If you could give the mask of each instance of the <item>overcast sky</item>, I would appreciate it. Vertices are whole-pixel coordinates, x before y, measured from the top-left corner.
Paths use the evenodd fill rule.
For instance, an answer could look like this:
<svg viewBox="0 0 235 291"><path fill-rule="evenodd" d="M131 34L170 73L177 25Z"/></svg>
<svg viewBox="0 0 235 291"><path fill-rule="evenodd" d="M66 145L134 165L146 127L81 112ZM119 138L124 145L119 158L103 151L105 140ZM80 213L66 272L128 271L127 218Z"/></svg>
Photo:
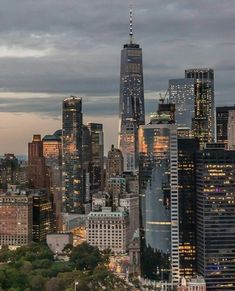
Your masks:
<svg viewBox="0 0 235 291"><path fill-rule="evenodd" d="M61 127L61 100L72 93L83 97L83 112L85 121L104 122L105 131L106 151L112 143L117 144L117 134L120 57L120 51L124 43L128 42L128 30L129 4L127 0L0 0L1 7L0 16L0 155L6 152L27 153L27 142L31 140L33 133L49 134ZM184 77L184 69L192 67L212 67L215 71L216 105L233 105L235 101L234 93L235 89L235 0L133 0L134 18L134 39L143 49L145 94L147 114L156 107L157 92L167 90L168 79Z"/></svg>

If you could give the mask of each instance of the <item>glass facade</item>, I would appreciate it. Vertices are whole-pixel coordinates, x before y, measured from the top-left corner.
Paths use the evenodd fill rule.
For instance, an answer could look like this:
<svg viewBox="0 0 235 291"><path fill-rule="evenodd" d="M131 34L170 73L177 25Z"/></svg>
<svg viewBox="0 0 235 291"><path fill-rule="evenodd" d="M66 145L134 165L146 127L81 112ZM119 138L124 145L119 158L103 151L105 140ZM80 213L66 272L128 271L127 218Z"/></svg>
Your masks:
<svg viewBox="0 0 235 291"><path fill-rule="evenodd" d="M62 151L63 186L64 192L63 199L64 211L71 213L81 213L84 211L83 202L84 204L83 184L82 155L82 99L78 97L71 96L63 101L63 138L62 136L63 144Z"/></svg>
<svg viewBox="0 0 235 291"><path fill-rule="evenodd" d="M177 171L177 129L175 125L171 124L149 124L145 126L140 126L139 133L140 168L139 167L140 190L141 216L141 246L142 274L152 279L172 281L177 282L179 274L178 239L178 191L177 186L178 182Z"/></svg>
<svg viewBox="0 0 235 291"><path fill-rule="evenodd" d="M124 162L124 171L134 171L138 167L137 158L138 135L137 133L139 125L145 124L144 97L143 75L142 54L142 50L138 44L129 43L131 44L125 44L121 54L120 86L119 113L119 147L123 154Z"/></svg>
<svg viewBox="0 0 235 291"><path fill-rule="evenodd" d="M228 151L220 148L218 145L213 145L198 154L197 161L197 252L198 272L206 278L207 290L235 290L235 213L235 193L234 189L235 173L235 151Z"/></svg>
<svg viewBox="0 0 235 291"><path fill-rule="evenodd" d="M195 83L194 79L171 79L173 80L169 80L169 99L171 103L175 104L176 111L175 114L175 120L176 124L180 127L186 127L190 129L191 131L192 127L192 120L194 116L194 110L195 104L194 106L195 98Z"/></svg>
<svg viewBox="0 0 235 291"><path fill-rule="evenodd" d="M206 143L214 142L215 135L214 124L215 120L214 115L214 71L211 69L201 69L195 68L197 69L191 69L185 70L185 77L190 79L195 78L195 115L193 119L192 127L193 131L193 135L199 139L201 149L205 147Z"/></svg>

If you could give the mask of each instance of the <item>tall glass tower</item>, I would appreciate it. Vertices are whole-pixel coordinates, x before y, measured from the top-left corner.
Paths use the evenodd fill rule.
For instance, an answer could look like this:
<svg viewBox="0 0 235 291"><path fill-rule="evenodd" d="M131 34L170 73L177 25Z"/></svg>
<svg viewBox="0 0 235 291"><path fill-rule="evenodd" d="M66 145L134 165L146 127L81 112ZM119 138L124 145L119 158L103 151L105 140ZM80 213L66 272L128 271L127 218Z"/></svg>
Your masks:
<svg viewBox="0 0 235 291"><path fill-rule="evenodd" d="M63 152L62 151L63 187L64 192L63 199L64 211L70 213L82 213L84 206L83 188L82 151L82 99L78 97L71 96L63 101L63 127L62 136L63 144L62 148Z"/></svg>
<svg viewBox="0 0 235 291"><path fill-rule="evenodd" d="M179 228L178 205L178 170L177 127L174 123L174 108L173 104L159 104L159 111L151 116L150 124L144 126L140 126L139 133L139 158L140 164L139 168L140 190L141 226L140 225L141 243L141 261L142 275L151 279L172 282L177 284L179 279Z"/></svg>
<svg viewBox="0 0 235 291"><path fill-rule="evenodd" d="M138 132L138 127L145 124L144 96L143 75L142 54L142 50L139 45L133 42L132 17L132 10L130 10L130 24L129 43L125 44L121 52L120 86L119 113L119 149L122 151L124 160L124 172L131 172L137 170Z"/></svg>

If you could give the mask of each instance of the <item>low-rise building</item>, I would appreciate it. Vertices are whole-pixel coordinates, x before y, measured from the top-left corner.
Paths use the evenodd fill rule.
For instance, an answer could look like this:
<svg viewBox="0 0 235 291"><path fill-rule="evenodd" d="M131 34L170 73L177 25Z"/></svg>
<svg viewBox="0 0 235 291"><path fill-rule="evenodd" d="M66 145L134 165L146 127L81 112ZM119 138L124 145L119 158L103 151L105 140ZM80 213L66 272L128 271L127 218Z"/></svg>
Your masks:
<svg viewBox="0 0 235 291"><path fill-rule="evenodd" d="M18 247L29 244L32 240L32 224L33 220L32 213L33 205L32 196L25 193L27 192L23 192L19 193L8 193L0 194L0 246Z"/></svg>
<svg viewBox="0 0 235 291"><path fill-rule="evenodd" d="M109 249L115 253L126 253L127 249L129 235L128 230L129 232L129 219L128 215L123 208L120 208L116 211L112 211L111 207L104 207L101 212L92 212L88 215L87 224L87 241L90 245L98 247L101 250Z"/></svg>
<svg viewBox="0 0 235 291"><path fill-rule="evenodd" d="M63 254L63 252L64 248L68 245L73 245L73 234L71 233L54 233L52 234L47 234L46 241L48 246L53 253L59 255Z"/></svg>

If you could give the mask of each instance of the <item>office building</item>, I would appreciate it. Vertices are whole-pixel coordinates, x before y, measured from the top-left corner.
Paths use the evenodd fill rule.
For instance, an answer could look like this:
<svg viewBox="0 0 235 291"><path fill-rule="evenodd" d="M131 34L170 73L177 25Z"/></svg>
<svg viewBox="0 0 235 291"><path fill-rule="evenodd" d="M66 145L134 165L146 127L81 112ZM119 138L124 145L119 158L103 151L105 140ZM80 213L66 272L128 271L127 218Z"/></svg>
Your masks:
<svg viewBox="0 0 235 291"><path fill-rule="evenodd" d="M33 203L33 241L38 242L45 242L47 234L52 232L54 231L56 226L54 222L53 209L52 201L51 200L49 195L50 194L43 190L37 190L33 192L32 191Z"/></svg>
<svg viewBox="0 0 235 291"><path fill-rule="evenodd" d="M83 125L82 106L82 99L79 97L72 96L63 100L63 119L62 142L62 167L63 189L63 207L65 212L72 213L84 213L84 204L83 181L82 156L82 129Z"/></svg>
<svg viewBox="0 0 235 291"><path fill-rule="evenodd" d="M235 267L234 269L235 253L235 199L234 183L235 175L235 151L230 151L224 150L223 145L219 144L211 144L197 155L197 167L196 171L197 183L197 253L198 273L205 278L208 291L213 290L235 290Z"/></svg>
<svg viewBox="0 0 235 291"><path fill-rule="evenodd" d="M124 161L124 172L134 172L138 167L137 157L138 147L138 135L137 131L139 126L145 124L144 94L143 75L142 54L142 50L138 44L134 43L132 27L132 9L130 12L130 24L129 43L125 44L121 52L120 86L119 111L119 148L122 152Z"/></svg>
<svg viewBox="0 0 235 291"><path fill-rule="evenodd" d="M179 248L180 270L180 277L190 278L195 275L197 270L196 259L196 153L199 149L199 144L197 140L193 138L178 138L178 177L179 211Z"/></svg>
<svg viewBox="0 0 235 291"><path fill-rule="evenodd" d="M216 134L217 140L216 138L217 143L224 143L227 150L228 146L228 126L229 112L231 111L235 111L235 104L234 106L230 106L216 107Z"/></svg>
<svg viewBox="0 0 235 291"><path fill-rule="evenodd" d="M158 112L152 115L150 124L144 126L140 126L139 133L139 142L140 168L139 172L140 186L140 198L141 220L140 224L141 244L141 255L142 275L155 280L163 280L177 284L179 280L179 239L178 216L178 165L177 136L177 127L174 123L173 117L174 115L174 106L171 104L160 104Z"/></svg>
<svg viewBox="0 0 235 291"><path fill-rule="evenodd" d="M58 130L52 135L47 135L42 139L43 143L43 155L45 159L46 165L49 169L50 173L50 192L52 193L53 201L53 208L55 216L57 229L61 229L61 222L62 200L62 130Z"/></svg>
<svg viewBox="0 0 235 291"><path fill-rule="evenodd" d="M46 165L45 156L44 158L43 151L43 142L41 139L41 135L36 134L38 135L33 135L33 139L32 142L28 143L28 178L29 184L31 188L40 189L44 188L49 189L50 189L50 178L49 169Z"/></svg>
<svg viewBox="0 0 235 291"><path fill-rule="evenodd" d="M8 153L6 154L5 154L3 158L0 159L0 189L6 191L8 187L8 184L26 184L27 182L27 172L26 165L22 162L17 159L14 154Z"/></svg>
<svg viewBox="0 0 235 291"><path fill-rule="evenodd" d="M102 212L91 212L88 214L87 225L87 242L91 245L97 247L101 250L109 249L115 253L126 253L127 249L129 235L128 232L128 228L129 222L127 213L121 209L120 210L112 211L111 207L106 207L102 209Z"/></svg>
<svg viewBox="0 0 235 291"><path fill-rule="evenodd" d="M169 101L174 104L176 109L175 116L175 120L176 124L180 127L187 128L191 131L192 127L192 120L194 116L195 112L195 82L194 78L188 78L183 79L173 79L169 80Z"/></svg>
<svg viewBox="0 0 235 291"><path fill-rule="evenodd" d="M104 187L104 138L103 125L98 123L88 123L87 126L90 132L91 142L91 160L89 168L90 180L90 186L91 192L97 191L98 190L102 190Z"/></svg>
<svg viewBox="0 0 235 291"><path fill-rule="evenodd" d="M202 148L208 143L214 142L215 134L214 124L215 120L214 115L214 71L211 69L207 69L196 68L190 69L185 70L185 78L190 79L195 79L195 112L192 124L193 135L198 138L200 143L200 147Z"/></svg>
<svg viewBox="0 0 235 291"><path fill-rule="evenodd" d="M197 276L195 276L189 279L185 279L184 276L181 280L181 283L177 290L180 291L206 291L206 283L203 277Z"/></svg>
<svg viewBox="0 0 235 291"><path fill-rule="evenodd" d="M229 110L228 123L228 149L231 150L235 150L235 110L231 110L230 112Z"/></svg>
<svg viewBox="0 0 235 291"><path fill-rule="evenodd" d="M111 147L111 149L108 153L108 155L106 165L106 179L108 180L109 178L118 176L118 177L122 176L123 172L123 159L122 152L118 149L115 148L113 144Z"/></svg>
<svg viewBox="0 0 235 291"><path fill-rule="evenodd" d="M135 233L138 231L139 231L140 224L139 223L139 195L136 195L132 193L126 193L122 195L119 200L119 206L121 207L128 213L129 221L128 233L129 237L129 242L131 242Z"/></svg>
<svg viewBox="0 0 235 291"><path fill-rule="evenodd" d="M0 194L0 246L7 246L11 248L17 247L29 244L32 240L32 224L33 220L32 215L32 196L28 195L24 192L14 192L10 193Z"/></svg>

